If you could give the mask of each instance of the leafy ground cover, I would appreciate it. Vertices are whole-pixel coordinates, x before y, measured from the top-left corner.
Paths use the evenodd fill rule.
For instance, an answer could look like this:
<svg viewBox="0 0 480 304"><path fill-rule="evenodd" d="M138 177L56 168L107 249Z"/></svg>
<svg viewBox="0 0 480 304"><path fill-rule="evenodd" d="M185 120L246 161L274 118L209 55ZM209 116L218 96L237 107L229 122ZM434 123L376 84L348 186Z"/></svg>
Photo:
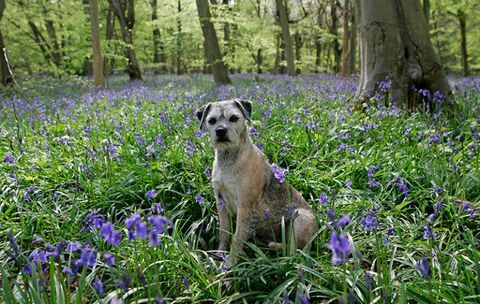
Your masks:
<svg viewBox="0 0 480 304"><path fill-rule="evenodd" d="M453 80L455 97L461 109L454 118L441 114L406 113L400 109L369 106L362 112L351 112L356 80L314 75L291 78L267 75L262 81L254 82L251 75L236 76L235 86L217 88L204 76L164 76L133 85L121 79L113 81L109 90L93 93L79 80L37 80L24 83L20 91L0 97L0 239L1 301L8 303L130 303L134 302L179 303L215 302L318 303L324 301L366 303L478 303L480 299L480 228L480 83L474 79ZM290 255L250 245L246 256L233 268L225 268L226 255L218 262L208 252L218 245L218 226L210 177L213 150L195 118L195 109L207 102L232 97L246 98L254 103L250 135L271 161L288 170L284 178L303 193L316 212L321 227L307 250ZM380 103L389 96L387 81L372 102ZM430 96L440 102L442 96Z"/></svg>

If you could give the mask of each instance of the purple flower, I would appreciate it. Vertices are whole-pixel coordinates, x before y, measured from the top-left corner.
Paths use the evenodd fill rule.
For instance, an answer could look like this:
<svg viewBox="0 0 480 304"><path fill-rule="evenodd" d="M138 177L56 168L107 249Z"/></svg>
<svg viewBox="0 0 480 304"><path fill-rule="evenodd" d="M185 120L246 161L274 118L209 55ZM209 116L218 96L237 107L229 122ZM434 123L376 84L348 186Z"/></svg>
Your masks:
<svg viewBox="0 0 480 304"><path fill-rule="evenodd" d="M367 211L367 214L363 217L361 221L361 225L365 228L365 232L367 233L371 231L373 229L378 230L379 225L378 222L376 213L374 212L374 208L370 209L372 210Z"/></svg>
<svg viewBox="0 0 480 304"><path fill-rule="evenodd" d="M462 204L461 211L462 213L467 211L470 205L469 202L465 202Z"/></svg>
<svg viewBox="0 0 480 304"><path fill-rule="evenodd" d="M290 304L291 302L291 301L288 294L285 292L283 295L284 304Z"/></svg>
<svg viewBox="0 0 480 304"><path fill-rule="evenodd" d="M150 190L145 194L145 198L151 200L149 199L153 199L155 196L157 192L157 190L153 189L151 190Z"/></svg>
<svg viewBox="0 0 480 304"><path fill-rule="evenodd" d="M272 172L274 176L275 179L280 183L284 183L285 181L285 173L289 172L288 171L288 169L284 169L278 166L277 164L273 163L272 164Z"/></svg>
<svg viewBox="0 0 480 304"><path fill-rule="evenodd" d="M329 243L327 243L327 247L332 250L332 264L335 265L339 263L346 263L348 257L352 250L352 249L346 236L338 234L336 231L332 231L332 233L331 238Z"/></svg>
<svg viewBox="0 0 480 304"><path fill-rule="evenodd" d="M104 291L103 286L103 284L100 278L96 277L93 283L93 286L95 290L98 295L102 295Z"/></svg>
<svg viewBox="0 0 480 304"><path fill-rule="evenodd" d="M371 288L371 279L372 279L369 273L367 272L366 274L365 281L367 292L370 292Z"/></svg>
<svg viewBox="0 0 480 304"><path fill-rule="evenodd" d="M203 205L204 203L204 198L199 194L198 193L195 197L196 202L200 205Z"/></svg>
<svg viewBox="0 0 480 304"><path fill-rule="evenodd" d="M99 235L104 238L104 240L108 242L113 245L119 245L121 240L120 232L116 230L111 222L107 222L102 225Z"/></svg>
<svg viewBox="0 0 480 304"><path fill-rule="evenodd" d="M271 212L269 208L266 208L264 211L265 218L266 216L267 218L271 216Z"/></svg>
<svg viewBox="0 0 480 304"><path fill-rule="evenodd" d="M110 303L111 304L124 304L124 302L120 299L115 299L117 298L113 299L112 299Z"/></svg>
<svg viewBox="0 0 480 304"><path fill-rule="evenodd" d="M105 220L104 216L100 214L97 213L97 211L93 211L88 214L85 217L83 221L84 228L82 228L86 231L92 231L92 228L97 228L97 229L101 228Z"/></svg>
<svg viewBox="0 0 480 304"><path fill-rule="evenodd" d="M349 216L347 215L343 215L342 218L341 217L339 221L338 219L337 225L338 227L342 227L348 224L351 220Z"/></svg>
<svg viewBox="0 0 480 304"><path fill-rule="evenodd" d="M416 264L417 269L420 271L421 275L428 278L430 275L430 264L427 258L424 257L420 262Z"/></svg>
<svg viewBox="0 0 480 304"><path fill-rule="evenodd" d="M335 222L335 210L332 208L326 211L327 217L331 220L329 221Z"/></svg>
<svg viewBox="0 0 480 304"><path fill-rule="evenodd" d="M321 193L318 199L318 200L321 205L328 205L329 203L329 201L326 194L325 193Z"/></svg>
<svg viewBox="0 0 480 304"><path fill-rule="evenodd" d="M154 229L155 230L159 233L164 233L165 231L165 226L167 225L171 227L173 224L169 219L163 216L159 215L155 216L150 216L148 217L148 221L153 225Z"/></svg>
<svg viewBox="0 0 480 304"><path fill-rule="evenodd" d="M153 205L152 205L151 209L152 213L161 214L162 214L164 210L161 204L162 203L157 203Z"/></svg>
<svg viewBox="0 0 480 304"><path fill-rule="evenodd" d="M68 243L67 241L66 250L68 252L73 252L79 250L81 248L81 244L78 242L73 241L69 241Z"/></svg>
<svg viewBox="0 0 480 304"><path fill-rule="evenodd" d="M352 181L353 180L349 179L345 181L345 185L348 189L349 188L352 186Z"/></svg>
<svg viewBox="0 0 480 304"><path fill-rule="evenodd" d="M437 233L432 231L431 227L427 226L424 226L423 229L424 233L423 234L423 238L426 239L433 239L439 234Z"/></svg>
<svg viewBox="0 0 480 304"><path fill-rule="evenodd" d="M185 274L183 277L183 284L185 288L188 288L190 283L189 279Z"/></svg>
<svg viewBox="0 0 480 304"><path fill-rule="evenodd" d="M4 157L3 161L8 164L11 165L15 165L15 157L10 153L6 153L8 154Z"/></svg>
<svg viewBox="0 0 480 304"><path fill-rule="evenodd" d="M104 258L106 262L107 266L114 266L115 264L115 257L110 253L105 253L104 256Z"/></svg>
<svg viewBox="0 0 480 304"><path fill-rule="evenodd" d="M95 251L91 249L89 245L85 245L83 250L82 251L80 258L77 262L80 265L85 265L91 267L95 266L96 262L96 253Z"/></svg>
<svg viewBox="0 0 480 304"><path fill-rule="evenodd" d="M298 300L300 301L297 301L301 304L309 304L310 302L310 300L308 296L306 295L301 294L299 295L298 296Z"/></svg>
<svg viewBox="0 0 480 304"><path fill-rule="evenodd" d="M129 275L125 274L123 274L119 279L115 280L115 283L125 292L127 292L130 287L131 279Z"/></svg>
<svg viewBox="0 0 480 304"><path fill-rule="evenodd" d="M139 214L137 213L136 213L132 215L125 221L125 224L128 230L128 237L130 241L131 241L138 237L139 238L147 238L147 233L146 224L142 222L142 220Z"/></svg>
<svg viewBox="0 0 480 304"><path fill-rule="evenodd" d="M33 274L33 269L30 263L25 264L22 268L22 271L24 274L31 275Z"/></svg>
<svg viewBox="0 0 480 304"><path fill-rule="evenodd" d="M166 301L159 295L158 294L155 298L155 304L166 304Z"/></svg>

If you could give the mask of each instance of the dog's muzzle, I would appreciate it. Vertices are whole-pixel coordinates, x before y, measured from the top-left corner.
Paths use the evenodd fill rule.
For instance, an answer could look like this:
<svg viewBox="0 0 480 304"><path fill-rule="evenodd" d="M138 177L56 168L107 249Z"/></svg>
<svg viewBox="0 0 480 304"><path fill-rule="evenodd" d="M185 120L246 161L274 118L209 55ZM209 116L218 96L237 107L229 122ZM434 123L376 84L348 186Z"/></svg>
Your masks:
<svg viewBox="0 0 480 304"><path fill-rule="evenodd" d="M215 132L217 137L217 141L220 142L225 142L229 141L227 135L226 137L227 131L227 129L225 128L219 128L215 130Z"/></svg>

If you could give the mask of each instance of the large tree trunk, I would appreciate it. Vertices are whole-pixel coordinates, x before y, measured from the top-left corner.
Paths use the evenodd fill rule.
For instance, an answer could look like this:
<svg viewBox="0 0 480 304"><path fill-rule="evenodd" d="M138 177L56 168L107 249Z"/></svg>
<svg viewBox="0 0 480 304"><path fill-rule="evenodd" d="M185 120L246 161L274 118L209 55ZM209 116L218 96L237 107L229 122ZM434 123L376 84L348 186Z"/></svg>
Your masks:
<svg viewBox="0 0 480 304"><path fill-rule="evenodd" d="M427 24L428 25L430 17L430 0L423 0L423 11Z"/></svg>
<svg viewBox="0 0 480 304"><path fill-rule="evenodd" d="M457 14L458 22L459 20L461 39L461 50L462 66L463 76L469 76L469 72L468 55L467 48L466 27L466 15L464 11L459 11Z"/></svg>
<svg viewBox="0 0 480 304"><path fill-rule="evenodd" d="M177 19L177 28L176 49L176 73L179 74L183 74L182 59L182 21L180 17L180 15ZM182 9L181 0L178 0L177 7L177 11L179 15L182 11Z"/></svg>
<svg viewBox="0 0 480 304"><path fill-rule="evenodd" d="M226 66L223 61L223 57L219 47L218 40L211 18L210 9L208 0L196 0L197 8L201 26L204 38L204 43L207 60L211 66L214 79L217 85L221 85L230 84L231 81L228 75L228 71Z"/></svg>
<svg viewBox="0 0 480 304"><path fill-rule="evenodd" d="M153 29L152 33L153 37L153 62L155 65L154 71L156 74L162 72L166 72L166 61L165 50L163 44L161 40L161 35L159 27L157 23L158 21L158 17L157 10L158 6L157 4L157 0L151 0L150 4L151 4L152 11L151 20L153 25Z"/></svg>
<svg viewBox="0 0 480 304"><path fill-rule="evenodd" d="M350 20L351 20L350 34L349 53L350 57L349 62L350 67L349 69L351 74L356 73L356 69L357 49L358 44L357 43L357 41L356 18L354 10L350 10L351 16Z"/></svg>
<svg viewBox="0 0 480 304"><path fill-rule="evenodd" d="M447 99L442 104L454 105L450 99L451 90L445 74L438 58L434 50L429 36L428 27L420 5L419 0L355 0L358 8L358 21L361 38L360 44L361 48L361 72L357 95L361 102L373 96L379 87L379 83L388 79L391 81L391 95L393 103L398 106L404 106L406 101L409 109L419 108L420 95L416 93L418 89L425 89L429 91L431 97L438 91ZM430 109L433 110L433 104L429 103ZM438 103L437 107L442 106Z"/></svg>
<svg viewBox="0 0 480 304"><path fill-rule="evenodd" d="M133 39L132 35L135 21L134 6L134 0L109 0L110 5L114 8L114 11L120 24L120 28L122 35L123 40L126 44L126 48L125 52L128 60L128 72L130 81L138 80L142 80L141 72L139 66L136 56L133 44Z"/></svg>
<svg viewBox="0 0 480 304"><path fill-rule="evenodd" d="M0 26L0 90L7 87L15 84L15 79L12 71L10 67L7 55L6 46L5 48L3 36L1 30ZM5 0L0 0L0 25L6 5Z"/></svg>
<svg viewBox="0 0 480 304"><path fill-rule="evenodd" d="M347 76L352 73L350 63L350 51L351 53L350 46L350 30L349 21L350 17L349 0L344 0L343 27L342 51L342 65L341 76Z"/></svg>
<svg viewBox="0 0 480 304"><path fill-rule="evenodd" d="M114 10L112 6L109 6L106 13L106 31L105 29L106 39L107 45L111 47L111 44L113 40L115 32L115 17ZM110 56L110 57L105 56L104 59L104 77L108 77L113 71L115 67L115 61L114 56Z"/></svg>
<svg viewBox="0 0 480 304"><path fill-rule="evenodd" d="M89 10L91 26L92 44L93 71L95 89L100 89L105 87L103 64L101 49L100 39L99 18L98 4L98 0L89 0Z"/></svg>
<svg viewBox="0 0 480 304"><path fill-rule="evenodd" d="M293 46L292 38L290 34L289 24L288 17L288 10L286 5L285 0L276 0L276 4L278 12L279 18L280 27L281 27L283 41L284 45L285 55L287 63L287 74L291 76L295 76L296 74Z"/></svg>
<svg viewBox="0 0 480 304"><path fill-rule="evenodd" d="M330 33L333 37L332 45L333 49L334 57L334 61L333 72L336 74L340 72L341 64L341 53L342 51L338 39L339 33L338 35L339 22L337 14L337 9L338 5L337 0L330 0L330 8L331 24L329 30Z"/></svg>
<svg viewBox="0 0 480 304"><path fill-rule="evenodd" d="M51 49L52 58L54 63L56 67L62 69L63 67L63 56L62 51L58 42L56 31L53 21L51 18L53 18L51 11L50 11L45 7L44 7L45 29L46 27L48 37L49 37Z"/></svg>
<svg viewBox="0 0 480 304"><path fill-rule="evenodd" d="M295 46L295 59L299 64L301 61L301 49L303 45L303 43L302 38L299 32L295 32L294 36ZM297 66L296 70L296 74L300 74L301 73L301 69Z"/></svg>

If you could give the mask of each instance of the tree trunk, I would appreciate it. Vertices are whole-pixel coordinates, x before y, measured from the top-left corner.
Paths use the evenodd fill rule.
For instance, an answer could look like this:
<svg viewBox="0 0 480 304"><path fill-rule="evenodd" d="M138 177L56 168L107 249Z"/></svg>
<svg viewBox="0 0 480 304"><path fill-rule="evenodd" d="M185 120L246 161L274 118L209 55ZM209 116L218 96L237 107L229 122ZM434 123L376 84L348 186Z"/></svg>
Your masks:
<svg viewBox="0 0 480 304"><path fill-rule="evenodd" d="M263 63L263 59L262 48L258 48L257 51L256 61L257 69L257 74L262 74L263 72L262 67Z"/></svg>
<svg viewBox="0 0 480 304"><path fill-rule="evenodd" d="M330 34L332 34L334 40L333 40L332 44L334 56L334 62L333 71L336 75L340 72L341 62L341 53L340 44L338 40L338 29L339 25L338 24L337 7L338 5L337 0L331 0L330 3L330 13L331 19Z"/></svg>
<svg viewBox="0 0 480 304"><path fill-rule="evenodd" d="M165 50L163 44L161 40L161 35L160 30L157 23L158 21L158 17L157 10L158 6L157 4L157 0L151 0L150 4L151 4L152 11L151 20L153 25L153 29L152 33L153 37L153 62L155 66L154 70L155 74L161 73L166 71L166 61Z"/></svg>
<svg viewBox="0 0 480 304"><path fill-rule="evenodd" d="M9 86L15 85L15 79L12 71L10 67L7 55L7 51L5 46L3 37L0 26L0 90ZM5 0L0 0L0 25L2 20L4 9L5 11L6 4Z"/></svg>
<svg viewBox="0 0 480 304"><path fill-rule="evenodd" d="M342 51L342 65L341 76L347 76L352 73L351 69L350 60L350 51L351 53L350 46L350 30L349 21L350 17L349 0L344 0L343 27Z"/></svg>
<svg viewBox="0 0 480 304"><path fill-rule="evenodd" d="M177 74L183 74L182 59L182 22L180 16L178 16L177 21L177 29L176 50L176 70ZM181 0L178 0L177 7L177 11L179 15L182 11L182 9Z"/></svg>
<svg viewBox="0 0 480 304"><path fill-rule="evenodd" d="M303 45L302 38L299 32L295 32L294 36L295 46L295 59L299 64L301 61L301 49ZM296 74L300 74L301 73L301 69L300 69L297 64L296 73Z"/></svg>
<svg viewBox="0 0 480 304"><path fill-rule="evenodd" d="M283 41L284 45L285 55L287 63L287 74L291 76L295 76L296 74L293 47L292 38L290 34L288 18L288 12L285 0L276 0L276 4L278 12L280 25L281 28Z"/></svg>
<svg viewBox="0 0 480 304"><path fill-rule="evenodd" d="M139 66L136 56L133 44L133 39L132 34L135 21L134 6L134 0L109 0L110 5L114 8L114 11L120 24L120 28L122 35L123 40L126 44L126 48L125 52L128 60L128 64L127 64L130 81L138 80L142 80L141 72Z"/></svg>
<svg viewBox="0 0 480 304"><path fill-rule="evenodd" d="M356 69L357 49L357 37L356 20L355 11L351 9L350 11L351 15L350 39L349 48L349 53L350 57L349 62L350 68L350 73L356 73Z"/></svg>
<svg viewBox="0 0 480 304"><path fill-rule="evenodd" d="M93 73L94 79L94 83L95 89L100 89L105 87L103 64L101 48L100 40L99 17L98 4L98 0L89 0L89 10L91 26L92 44Z"/></svg>
<svg viewBox="0 0 480 304"><path fill-rule="evenodd" d="M207 62L211 65L213 76L216 84L221 85L230 84L231 81L228 75L228 71L226 66L223 61L222 54L220 50L217 37L211 18L210 9L208 0L196 0L197 8L201 26L205 42L205 49Z"/></svg>
<svg viewBox="0 0 480 304"><path fill-rule="evenodd" d="M460 10L457 14L458 22L459 20L461 39L461 48L462 68L463 76L469 76L469 70L468 57L467 48L466 27L466 16L465 12L461 11Z"/></svg>
<svg viewBox="0 0 480 304"><path fill-rule="evenodd" d="M406 101L409 109L419 108L419 101L427 101L430 110L436 109L448 104L454 111L454 105L451 99L451 90L445 74L434 50L429 36L427 24L418 0L356 0L359 15L358 21L361 38L360 44L361 72L357 95L359 101L362 102L375 95L380 83L389 79L391 83L390 93L394 104L398 106L404 106ZM428 98L422 100L418 92L419 88L429 90L431 97L438 91L446 98L442 105L440 101L435 105L429 102ZM383 85L381 89L385 90L389 85Z"/></svg>
<svg viewBox="0 0 480 304"><path fill-rule="evenodd" d="M429 23L430 15L430 0L423 0L423 12L428 26Z"/></svg>
<svg viewBox="0 0 480 304"><path fill-rule="evenodd" d="M115 31L115 19L114 10L112 6L109 6L107 10L106 17L106 37L107 45L110 45L113 40ZM103 63L104 71L104 77L108 77L113 71L115 66L115 60L113 56L109 57L105 56L104 59L104 65Z"/></svg>
<svg viewBox="0 0 480 304"><path fill-rule="evenodd" d="M320 36L318 36L315 41L315 70L317 73L320 72L321 68L321 63L322 45Z"/></svg>
<svg viewBox="0 0 480 304"><path fill-rule="evenodd" d="M51 13L45 6L44 11L45 25L50 42L52 58L54 63L56 67L61 69L63 66L63 58L62 51L60 48L57 37L56 32L56 30L52 18Z"/></svg>
<svg viewBox="0 0 480 304"><path fill-rule="evenodd" d="M280 73L280 69L281 53L280 55L281 49L280 51L281 45L281 39L280 35L277 35L276 38L276 50L274 63L273 70L272 69L273 74L278 74Z"/></svg>

